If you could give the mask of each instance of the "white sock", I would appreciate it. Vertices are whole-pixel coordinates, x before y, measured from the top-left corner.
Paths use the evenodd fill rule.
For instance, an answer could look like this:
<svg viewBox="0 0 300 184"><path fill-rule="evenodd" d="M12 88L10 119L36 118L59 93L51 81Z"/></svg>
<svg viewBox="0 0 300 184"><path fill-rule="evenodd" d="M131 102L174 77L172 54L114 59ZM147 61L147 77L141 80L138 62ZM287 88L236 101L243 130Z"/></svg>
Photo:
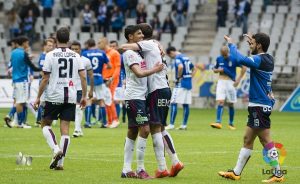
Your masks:
<svg viewBox="0 0 300 184"><path fill-rule="evenodd" d="M63 166L65 155L66 157L67 152L70 142L70 136L68 135L62 135L61 138L60 143L60 147L63 152L63 157L59 160L58 165L59 166Z"/></svg>
<svg viewBox="0 0 300 184"><path fill-rule="evenodd" d="M143 138L139 136L138 135L137 142L136 156L137 158L137 172L142 171L140 170L145 170L144 164L144 160L146 145L147 139Z"/></svg>
<svg viewBox="0 0 300 184"><path fill-rule="evenodd" d="M49 146L54 153L55 154L59 151L60 151L58 144L57 144L55 135L50 126L44 126L42 129L43 134L46 139L47 142Z"/></svg>
<svg viewBox="0 0 300 184"><path fill-rule="evenodd" d="M125 141L124 150L124 158L123 173L126 173L132 171L131 167L134 151L134 145L135 141L126 137Z"/></svg>
<svg viewBox="0 0 300 184"><path fill-rule="evenodd" d="M172 165L176 165L179 161L175 148L173 140L170 134L165 129L162 133L164 145L169 156L172 162Z"/></svg>
<svg viewBox="0 0 300 184"><path fill-rule="evenodd" d="M82 131L81 128L81 124L83 116L83 110L79 108L81 107L78 105L76 105L76 109L75 124L75 131Z"/></svg>
<svg viewBox="0 0 300 184"><path fill-rule="evenodd" d="M245 166L251 155L252 151L251 149L243 148L241 148L238 159L237 163L234 169L234 173L237 175L241 175L242 171Z"/></svg>
<svg viewBox="0 0 300 184"><path fill-rule="evenodd" d="M158 165L158 169L161 171L163 171L167 169L166 165L166 161L164 155L164 145L163 141L162 134L161 132L157 133L156 133L152 135L153 145L156 158Z"/></svg>

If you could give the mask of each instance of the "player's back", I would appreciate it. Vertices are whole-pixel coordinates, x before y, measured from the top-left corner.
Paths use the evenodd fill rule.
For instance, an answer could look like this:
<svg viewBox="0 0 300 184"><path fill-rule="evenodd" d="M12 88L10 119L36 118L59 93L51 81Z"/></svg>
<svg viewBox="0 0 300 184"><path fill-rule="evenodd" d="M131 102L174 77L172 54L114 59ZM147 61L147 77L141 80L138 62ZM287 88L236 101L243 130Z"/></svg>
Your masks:
<svg viewBox="0 0 300 184"><path fill-rule="evenodd" d="M127 100L136 99L145 100L145 98L147 91L147 77L138 78L132 71L131 69L132 65L137 64L138 64L141 69L144 70L146 69L146 64L144 60L138 53L131 50L127 50L127 51L123 53L124 65L126 74L125 99Z"/></svg>
<svg viewBox="0 0 300 184"><path fill-rule="evenodd" d="M26 57L26 53L24 49L22 48L15 48L11 53L11 67L13 68L12 72L12 76L13 82L20 82L27 81L28 79L28 66L25 62Z"/></svg>
<svg viewBox="0 0 300 184"><path fill-rule="evenodd" d="M91 62L93 70L94 76L94 81L95 85L99 85L103 84L103 78L102 74L104 65L106 63L108 63L108 59L104 51L97 49L88 49L82 53L83 56L88 58Z"/></svg>
<svg viewBox="0 0 300 184"><path fill-rule="evenodd" d="M215 67L216 68L223 68L224 72L222 75L224 75L224 74L231 78L234 82L235 81L236 75L236 67L238 67L239 66L232 56L230 56L226 58L223 56L219 56L217 59L217 63Z"/></svg>
<svg viewBox="0 0 300 184"><path fill-rule="evenodd" d="M161 51L160 51L158 43L154 40L143 40L145 41L138 42L138 44L144 54L146 63L147 69L150 69L154 67L156 63L160 63L162 62ZM168 83L167 74L167 66L165 66L163 70L159 72L153 74L149 76L148 77L148 87L149 93L150 93L158 89L168 88L169 87Z"/></svg>
<svg viewBox="0 0 300 184"><path fill-rule="evenodd" d="M192 89L192 71L194 67L194 66L188 57L183 54L180 54L176 56L175 61L175 65L176 75L178 78L178 65L181 64L183 65L182 76L181 83L181 87L188 89Z"/></svg>
<svg viewBox="0 0 300 184"><path fill-rule="evenodd" d="M67 48L57 48L52 51L46 54L45 63L44 61L43 71L50 74L49 82L45 96L45 100L50 102L63 103L76 103L76 95L77 91L76 90L75 83L78 78L78 72L84 69L83 65L80 61L80 56L73 51Z"/></svg>

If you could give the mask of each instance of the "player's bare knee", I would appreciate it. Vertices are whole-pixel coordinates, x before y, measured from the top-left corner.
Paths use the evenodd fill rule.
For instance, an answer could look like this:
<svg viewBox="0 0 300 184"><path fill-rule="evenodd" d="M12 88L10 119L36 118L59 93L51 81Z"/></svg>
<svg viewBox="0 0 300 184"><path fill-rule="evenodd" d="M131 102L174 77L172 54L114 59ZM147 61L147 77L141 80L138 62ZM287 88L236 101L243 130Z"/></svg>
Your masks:
<svg viewBox="0 0 300 184"><path fill-rule="evenodd" d="M132 140L136 140L138 133L138 128L134 127L135 128L129 128L127 132L127 137Z"/></svg>
<svg viewBox="0 0 300 184"><path fill-rule="evenodd" d="M234 107L234 104L232 103L228 103L229 108L230 107Z"/></svg>
<svg viewBox="0 0 300 184"><path fill-rule="evenodd" d="M161 131L161 125L159 124L150 124L150 131L152 135L156 133L162 132Z"/></svg>
<svg viewBox="0 0 300 184"><path fill-rule="evenodd" d="M150 132L150 128L149 125L145 125L140 127L139 135L144 138L147 138Z"/></svg>
<svg viewBox="0 0 300 184"><path fill-rule="evenodd" d="M41 124L41 128L45 127L46 126L51 126L52 122L53 121L42 119Z"/></svg>
<svg viewBox="0 0 300 184"><path fill-rule="evenodd" d="M253 142L251 138L249 137L251 136L245 135L244 136L244 146L245 148L252 149L253 145Z"/></svg>
<svg viewBox="0 0 300 184"><path fill-rule="evenodd" d="M222 100L217 101L218 103L218 105L224 106L224 103L226 103Z"/></svg>

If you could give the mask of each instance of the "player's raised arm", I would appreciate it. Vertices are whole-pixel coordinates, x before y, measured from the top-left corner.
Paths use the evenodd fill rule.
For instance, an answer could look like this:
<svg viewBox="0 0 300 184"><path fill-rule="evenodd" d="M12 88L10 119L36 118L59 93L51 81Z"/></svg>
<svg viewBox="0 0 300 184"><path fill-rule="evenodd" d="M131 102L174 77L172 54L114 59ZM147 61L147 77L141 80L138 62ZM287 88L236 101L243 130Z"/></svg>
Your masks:
<svg viewBox="0 0 300 184"><path fill-rule="evenodd" d="M230 55L239 63L237 64L241 64L251 68L258 68L260 65L261 61L260 57L255 56L251 57L248 57L241 54L238 50L236 45L235 45L230 37L225 35L224 38L228 43L228 46L230 50ZM249 46L251 47L253 43L251 40L247 42L251 45Z"/></svg>

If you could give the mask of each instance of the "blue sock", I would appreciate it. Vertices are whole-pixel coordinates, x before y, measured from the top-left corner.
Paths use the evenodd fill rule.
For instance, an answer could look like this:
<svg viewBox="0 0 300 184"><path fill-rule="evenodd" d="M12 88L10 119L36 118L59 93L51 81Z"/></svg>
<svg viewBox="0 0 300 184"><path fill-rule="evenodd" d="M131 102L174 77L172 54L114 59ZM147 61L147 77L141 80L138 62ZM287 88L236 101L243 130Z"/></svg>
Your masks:
<svg viewBox="0 0 300 184"><path fill-rule="evenodd" d="M102 110L100 106L98 109L98 117L97 121L102 121Z"/></svg>
<svg viewBox="0 0 300 184"><path fill-rule="evenodd" d="M26 105L24 105L23 108L23 122L26 123L27 121L27 119L28 109Z"/></svg>
<svg viewBox="0 0 300 184"><path fill-rule="evenodd" d="M234 115L235 111L234 107L229 107L229 125L233 126Z"/></svg>
<svg viewBox="0 0 300 184"><path fill-rule="evenodd" d="M118 119L120 114L121 109L120 105L121 104L117 103L115 104L117 115Z"/></svg>
<svg viewBox="0 0 300 184"><path fill-rule="evenodd" d="M183 125L187 125L187 123L189 115L189 105L187 104L183 104L183 116L184 114L183 121Z"/></svg>
<svg viewBox="0 0 300 184"><path fill-rule="evenodd" d="M23 121L23 116L24 118L23 113L23 111L19 113L17 113L18 123L18 125L22 125Z"/></svg>
<svg viewBox="0 0 300 184"><path fill-rule="evenodd" d="M9 113L9 117L12 118L13 118L15 113L16 113L16 108L17 107L13 106L10 111Z"/></svg>
<svg viewBox="0 0 300 184"><path fill-rule="evenodd" d="M171 113L170 124L173 125L174 125L177 113L177 104L171 104Z"/></svg>
<svg viewBox="0 0 300 184"><path fill-rule="evenodd" d="M89 125L91 124L91 119L92 107L91 106L87 106L85 110L85 116L86 124Z"/></svg>
<svg viewBox="0 0 300 184"><path fill-rule="evenodd" d="M105 125L107 124L106 117L106 111L105 107L100 107L101 111L102 119L102 124Z"/></svg>
<svg viewBox="0 0 300 184"><path fill-rule="evenodd" d="M91 113L94 118L96 118L96 111L95 113L96 109L96 105L94 104L92 104L91 107Z"/></svg>
<svg viewBox="0 0 300 184"><path fill-rule="evenodd" d="M39 106L37 114L37 120L35 121L41 121L42 111L43 109L42 108L44 107L40 106Z"/></svg>
<svg viewBox="0 0 300 184"><path fill-rule="evenodd" d="M219 105L218 104L217 111L217 118L216 122L219 123L221 123L222 119L223 110L223 106Z"/></svg>

